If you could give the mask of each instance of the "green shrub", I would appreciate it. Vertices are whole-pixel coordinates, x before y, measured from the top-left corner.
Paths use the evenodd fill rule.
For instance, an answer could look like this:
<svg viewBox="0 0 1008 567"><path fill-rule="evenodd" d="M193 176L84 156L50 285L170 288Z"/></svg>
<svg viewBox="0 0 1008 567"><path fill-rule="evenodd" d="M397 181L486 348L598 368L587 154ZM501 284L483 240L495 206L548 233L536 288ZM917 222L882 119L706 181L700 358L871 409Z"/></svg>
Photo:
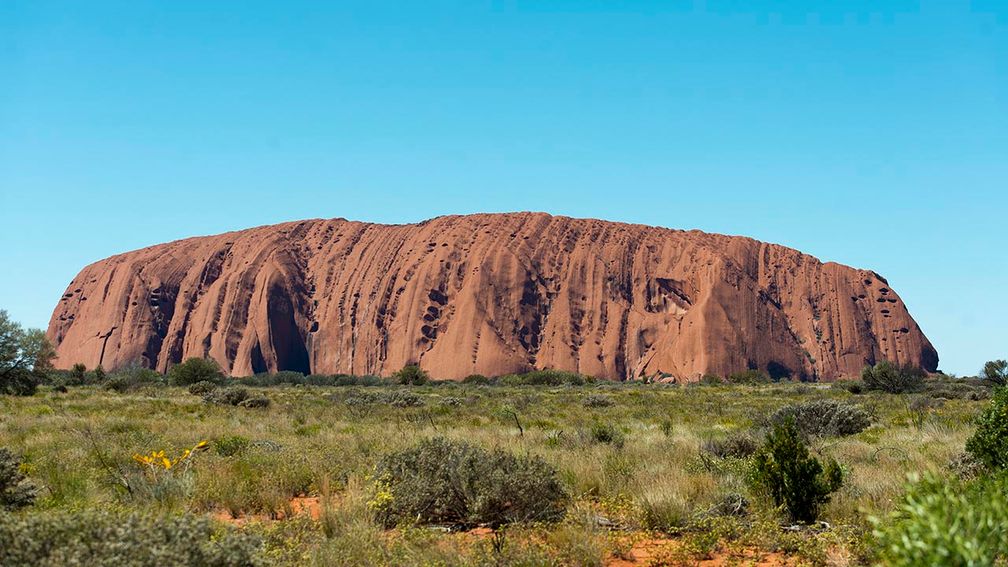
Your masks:
<svg viewBox="0 0 1008 567"><path fill-rule="evenodd" d="M995 393L987 408L985 408L976 421L977 427L975 433L967 440L966 450L992 470L1008 468L1008 388L999 388Z"/></svg>
<svg viewBox="0 0 1008 567"><path fill-rule="evenodd" d="M764 444L755 455L750 475L750 481L754 489L766 495L778 506L783 506L792 520L810 524L817 519L821 506L830 500L830 495L842 485L842 472L836 460L830 460L824 468L818 460L810 454L794 421L790 419L783 423L775 424Z"/></svg>
<svg viewBox="0 0 1008 567"><path fill-rule="evenodd" d="M852 394L857 395L862 394L864 390L864 384L859 380L848 380L847 379L835 381L831 386L832 389L846 391Z"/></svg>
<svg viewBox="0 0 1008 567"><path fill-rule="evenodd" d="M354 393L346 397L342 402L349 407L365 407L375 405L389 405L395 407L420 407L425 405L425 401L423 397L413 392L402 390L396 390L389 392L369 392L367 391Z"/></svg>
<svg viewBox="0 0 1008 567"><path fill-rule="evenodd" d="M957 567L996 565L1004 561L1008 546L1008 476L1001 474L968 482L955 478L948 478L929 475L907 486L905 495L893 513L884 519L873 518L880 558L885 565L912 567L926 565L937 565Z"/></svg>
<svg viewBox="0 0 1008 567"><path fill-rule="evenodd" d="M600 422L594 422L589 431L590 438L595 442L605 444L611 444L621 448L624 444L625 438L621 430L612 424Z"/></svg>
<svg viewBox="0 0 1008 567"><path fill-rule="evenodd" d="M887 361L882 361L872 366L867 366L862 370L861 379L866 390L877 390L895 394L919 391L924 385L925 373L919 368L909 365L901 367Z"/></svg>
<svg viewBox="0 0 1008 567"><path fill-rule="evenodd" d="M218 384L210 381L204 380L189 385L188 390L190 394L202 396L218 388Z"/></svg>
<svg viewBox="0 0 1008 567"><path fill-rule="evenodd" d="M103 388L114 391L118 393L125 393L145 385L155 385L163 383L163 378L158 372L141 366L137 364L132 364L108 375L102 384Z"/></svg>
<svg viewBox="0 0 1008 567"><path fill-rule="evenodd" d="M34 503L37 493L37 487L22 473L20 460L15 457L8 448L0 447L0 510L13 510L29 506Z"/></svg>
<svg viewBox="0 0 1008 567"><path fill-rule="evenodd" d="M758 448L758 442L746 433L738 433L722 439L713 439L705 440L701 445L701 450L717 458L745 458L751 456Z"/></svg>
<svg viewBox="0 0 1008 567"><path fill-rule="evenodd" d="M462 384L477 385L488 385L491 381L488 377L478 374L474 374L466 377L462 380Z"/></svg>
<svg viewBox="0 0 1008 567"><path fill-rule="evenodd" d="M220 405L228 405L237 406L251 396L246 388L238 386L219 388L206 393L203 397L205 402Z"/></svg>
<svg viewBox="0 0 1008 567"><path fill-rule="evenodd" d="M22 515L0 514L0 565L32 565L40 567L71 565L113 565L127 567L144 567L152 565L227 567L241 567L258 565L259 540L248 534L217 529L208 518L189 515L162 517L134 514L126 516L98 511Z"/></svg>
<svg viewBox="0 0 1008 567"><path fill-rule="evenodd" d="M409 385L421 385L426 383L429 379L428 374L416 365L408 365L393 374L393 376L400 384Z"/></svg>
<svg viewBox="0 0 1008 567"><path fill-rule="evenodd" d="M175 386L187 386L201 381L220 382L223 378L223 373L215 360L202 358L193 357L171 367L168 373L168 384Z"/></svg>
<svg viewBox="0 0 1008 567"><path fill-rule="evenodd" d="M70 380L74 383L79 384L83 384L86 378L87 368L83 363L75 363L71 368L69 373L70 375Z"/></svg>
<svg viewBox="0 0 1008 567"><path fill-rule="evenodd" d="M226 457L230 457L244 452L250 445L250 440L245 437L237 435L228 435L216 439L212 442L215 451L220 455Z"/></svg>
<svg viewBox="0 0 1008 567"><path fill-rule="evenodd" d="M753 385L760 384L766 384L771 382L772 380L769 374L763 370L755 369L750 369L745 371L732 373L728 375L727 379L728 383L737 384Z"/></svg>
<svg viewBox="0 0 1008 567"><path fill-rule="evenodd" d="M375 491L371 504L380 522L388 527L407 522L468 526L487 525L494 527L516 522L556 521L563 516L566 495L554 469L539 457L517 456L499 449L489 451L464 442L435 438L423 441L413 448L385 456L378 464L375 471Z"/></svg>
<svg viewBox="0 0 1008 567"><path fill-rule="evenodd" d="M770 423L783 423L791 418L804 436L846 436L856 434L871 426L871 417L867 412L857 405L830 399L820 399L802 403L786 405L775 412L770 419Z"/></svg>
<svg viewBox="0 0 1008 567"><path fill-rule="evenodd" d="M269 407L271 403L269 398L261 396L249 397L236 404L239 407L250 409L260 409Z"/></svg>
<svg viewBox="0 0 1008 567"><path fill-rule="evenodd" d="M698 384L708 386L715 386L722 385L727 381L716 374L709 374L705 374L699 379Z"/></svg>
<svg viewBox="0 0 1008 567"><path fill-rule="evenodd" d="M595 394L586 395L583 401L583 405L587 408L601 408L613 406L614 404L613 400L607 396Z"/></svg>

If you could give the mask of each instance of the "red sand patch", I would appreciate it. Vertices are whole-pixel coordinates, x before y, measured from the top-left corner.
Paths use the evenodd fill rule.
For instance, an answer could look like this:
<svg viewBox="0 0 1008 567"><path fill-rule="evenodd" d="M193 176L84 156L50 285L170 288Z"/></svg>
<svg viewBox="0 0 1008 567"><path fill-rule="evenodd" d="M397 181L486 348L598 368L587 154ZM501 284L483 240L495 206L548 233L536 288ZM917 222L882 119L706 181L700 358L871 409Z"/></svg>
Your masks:
<svg viewBox="0 0 1008 567"><path fill-rule="evenodd" d="M241 513L235 515L226 510L216 510L209 515L216 520L236 526L243 526L251 522L264 522L274 520L282 520L287 518L287 511L279 511L273 514L253 514ZM289 501L288 506L290 513L290 517L301 516L307 516L317 521L321 515L321 502L319 497L311 496L295 496Z"/></svg>
<svg viewBox="0 0 1008 567"><path fill-rule="evenodd" d="M656 538L642 540L635 543L629 552L622 557L609 557L605 563L607 567L625 567L671 565L682 564L676 561L669 561L680 542L672 539ZM686 564L704 567L718 567L741 564L757 567L791 566L796 562L779 553L762 552L755 550L747 550L717 551L709 558L686 561Z"/></svg>

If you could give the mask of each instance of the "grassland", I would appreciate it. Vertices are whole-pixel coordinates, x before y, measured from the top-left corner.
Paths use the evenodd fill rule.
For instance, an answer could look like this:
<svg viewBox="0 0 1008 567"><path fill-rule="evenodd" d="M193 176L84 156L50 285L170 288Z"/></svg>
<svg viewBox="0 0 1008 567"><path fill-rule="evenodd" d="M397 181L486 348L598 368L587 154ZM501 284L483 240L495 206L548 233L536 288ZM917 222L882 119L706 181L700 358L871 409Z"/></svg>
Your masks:
<svg viewBox="0 0 1008 567"><path fill-rule="evenodd" d="M987 402L984 388L951 388L939 383L918 394L854 393L824 384L710 385L611 384L544 386L471 385L441 382L418 386L277 386L249 389L271 401L265 409L212 404L182 388L151 384L117 392L97 386L70 387L65 393L46 386L30 397L0 397L0 445L23 457L22 471L41 488L34 505L17 513L28 515L96 509L169 515L188 513L212 516L219 529L237 529L262 538L257 557L267 564L374 565L580 565L745 564L774 561L795 564L867 564L876 560L870 517L884 518L902 497L908 473L956 474L949 466L961 456L975 417ZM509 526L501 530L452 531L451 526L402 526L386 530L372 519L373 470L380 457L432 437L445 437L523 455L537 455L556 468L570 498L564 520L551 524ZM855 435L810 438L813 454L838 459L844 471L844 484L822 511L818 525L794 526L748 484L749 458L716 454L717 441L746 436L760 441L769 418L778 408L817 399L834 399L856 405L871 415L871 426ZM161 471L156 479L133 457L163 450L169 459L205 440L209 443L173 471Z"/></svg>

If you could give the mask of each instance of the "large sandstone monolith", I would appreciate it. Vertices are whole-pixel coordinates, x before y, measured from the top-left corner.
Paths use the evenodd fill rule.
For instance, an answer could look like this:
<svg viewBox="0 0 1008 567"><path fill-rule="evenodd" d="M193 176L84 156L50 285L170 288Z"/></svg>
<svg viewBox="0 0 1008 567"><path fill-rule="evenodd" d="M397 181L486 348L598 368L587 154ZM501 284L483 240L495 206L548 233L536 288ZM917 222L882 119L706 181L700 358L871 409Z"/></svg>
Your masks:
<svg viewBox="0 0 1008 567"><path fill-rule="evenodd" d="M137 362L161 371L191 356L211 356L234 376L281 369L315 373L388 374L408 363L418 363L436 377L458 379L474 373L493 375L548 367L614 379L661 375L686 380L758 367L776 376L829 379L855 374L865 365L884 359L935 371L939 357L894 290L876 273L821 261L792 249L746 238L532 213L444 216L413 225L382 225L342 220L309 220L177 241L114 256L83 268L58 302L48 329L64 368L78 362L108 369Z"/></svg>

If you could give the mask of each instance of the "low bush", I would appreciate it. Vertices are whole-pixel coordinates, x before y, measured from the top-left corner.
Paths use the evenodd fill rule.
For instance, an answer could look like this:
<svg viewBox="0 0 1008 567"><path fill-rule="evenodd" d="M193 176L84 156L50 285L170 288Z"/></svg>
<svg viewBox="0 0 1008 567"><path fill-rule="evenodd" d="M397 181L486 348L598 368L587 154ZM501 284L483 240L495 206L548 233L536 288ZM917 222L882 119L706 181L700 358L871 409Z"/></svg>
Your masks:
<svg viewBox="0 0 1008 567"><path fill-rule="evenodd" d="M701 445L701 450L717 458L745 458L751 456L758 448L758 443L753 437L746 433L737 433L721 439L713 439L705 440Z"/></svg>
<svg viewBox="0 0 1008 567"><path fill-rule="evenodd" d="M750 369L745 371L732 373L727 376L727 382L734 384L744 384L748 385L767 384L772 382L771 376L765 371L757 369Z"/></svg>
<svg viewBox="0 0 1008 567"><path fill-rule="evenodd" d="M717 375L713 374L705 374L699 379L698 384L700 385L711 386L715 386L722 385L726 383L725 379Z"/></svg>
<svg viewBox="0 0 1008 567"><path fill-rule="evenodd" d="M993 470L1008 468L1008 388L999 388L988 405L977 418L975 433L967 440L966 449L974 458Z"/></svg>
<svg viewBox="0 0 1008 567"><path fill-rule="evenodd" d="M171 367L168 373L168 384L175 386L187 386L201 381L220 382L224 379L223 373L215 360L202 358L193 357Z"/></svg>
<svg viewBox="0 0 1008 567"><path fill-rule="evenodd" d="M393 376L400 384L407 385L422 385L429 381L429 375L417 365L408 365L393 374Z"/></svg>
<svg viewBox="0 0 1008 567"><path fill-rule="evenodd" d="M556 521L563 516L566 496L555 469L537 456L517 456L499 449L489 451L467 443L438 438L423 441L413 448L390 454L381 459L375 470L375 490L370 504L380 522L388 528L402 523L443 524L466 526L486 525L492 527L518 522Z"/></svg>
<svg viewBox="0 0 1008 567"><path fill-rule="evenodd" d="M829 460L825 467L814 456L810 455L799 430L792 418L782 423L775 424L762 447L755 454L749 480L754 490L769 497L776 506L782 506L793 521L811 523L817 519L822 505L829 501L831 493L839 489L843 479L842 472L836 460Z"/></svg>
<svg viewBox="0 0 1008 567"><path fill-rule="evenodd" d="M243 400L236 404L239 407L251 409L260 409L269 407L271 402L269 398L259 396L255 397L250 397Z"/></svg>
<svg viewBox="0 0 1008 567"><path fill-rule="evenodd" d="M189 393L195 395L202 396L218 388L218 385L213 382L204 380L191 384L188 388Z"/></svg>
<svg viewBox="0 0 1008 567"><path fill-rule="evenodd" d="M251 396L246 388L238 386L231 387L221 388L215 389L205 394L203 398L205 402L220 405L228 405L237 406Z"/></svg>
<svg viewBox="0 0 1008 567"><path fill-rule="evenodd" d="M904 567L927 565L960 566L1000 565L1008 551L1008 476L1001 474L972 481L929 475L907 486L905 495L893 513L884 518L872 518L878 543L877 547L882 564Z"/></svg>
<svg viewBox="0 0 1008 567"><path fill-rule="evenodd" d="M561 371L557 370L535 370L530 372L522 374L511 374L498 377L492 381L495 384L510 386L553 386L572 385L579 386L594 381L594 379L574 372Z"/></svg>
<svg viewBox="0 0 1008 567"><path fill-rule="evenodd" d="M819 399L802 403L786 405L775 412L770 419L770 424L781 424L788 420L792 420L804 436L847 436L859 433L871 425L871 416L858 405L830 399Z"/></svg>
<svg viewBox="0 0 1008 567"><path fill-rule="evenodd" d="M837 380L831 386L831 388L837 390L843 390L855 395L859 395L863 393L864 389L864 383L859 380Z"/></svg>
<svg viewBox="0 0 1008 567"><path fill-rule="evenodd" d="M583 405L587 408L601 408L613 406L614 404L613 400L609 397L595 394L586 395L583 401Z"/></svg>
<svg viewBox="0 0 1008 567"><path fill-rule="evenodd" d="M258 558L260 540L250 534L216 528L208 518L189 515L163 517L140 514L122 515L98 511L19 515L0 513L0 565L31 565L41 567L72 565L113 565L127 567L144 567L152 565L227 567L243 567L263 564Z"/></svg>
<svg viewBox="0 0 1008 567"><path fill-rule="evenodd" d="M473 374L464 378L462 381L463 384L474 385L486 385L491 382L490 378L483 375L477 374Z"/></svg>
<svg viewBox="0 0 1008 567"><path fill-rule="evenodd" d="M21 469L21 462L11 451L4 447L0 447L0 510L14 510L29 506L34 503L37 493L37 486L26 478Z"/></svg>
<svg viewBox="0 0 1008 567"><path fill-rule="evenodd" d="M909 365L901 367L887 361L883 361L871 366L867 366L862 370L861 379L866 390L876 390L895 394L920 391L924 386L925 374L920 368Z"/></svg>
<svg viewBox="0 0 1008 567"><path fill-rule="evenodd" d="M230 457L244 452L251 444L250 440L245 437L237 435L227 435L214 440L212 444L216 453L225 457Z"/></svg>
<svg viewBox="0 0 1008 567"><path fill-rule="evenodd" d="M107 375L102 385L102 388L120 393L125 393L136 389L143 386L155 386L164 384L164 377L156 371L135 364L123 368Z"/></svg>
<svg viewBox="0 0 1008 567"><path fill-rule="evenodd" d="M343 399L344 404L350 407L365 407L375 405L387 405L395 407L420 407L425 405L425 401L423 397L415 393L404 390L395 390L387 392L358 392L350 395ZM333 401L338 401L335 397Z"/></svg>
<svg viewBox="0 0 1008 567"><path fill-rule="evenodd" d="M609 423L596 422L592 424L589 430L590 439L597 443L611 444L621 448L625 440L625 436L619 428Z"/></svg>

